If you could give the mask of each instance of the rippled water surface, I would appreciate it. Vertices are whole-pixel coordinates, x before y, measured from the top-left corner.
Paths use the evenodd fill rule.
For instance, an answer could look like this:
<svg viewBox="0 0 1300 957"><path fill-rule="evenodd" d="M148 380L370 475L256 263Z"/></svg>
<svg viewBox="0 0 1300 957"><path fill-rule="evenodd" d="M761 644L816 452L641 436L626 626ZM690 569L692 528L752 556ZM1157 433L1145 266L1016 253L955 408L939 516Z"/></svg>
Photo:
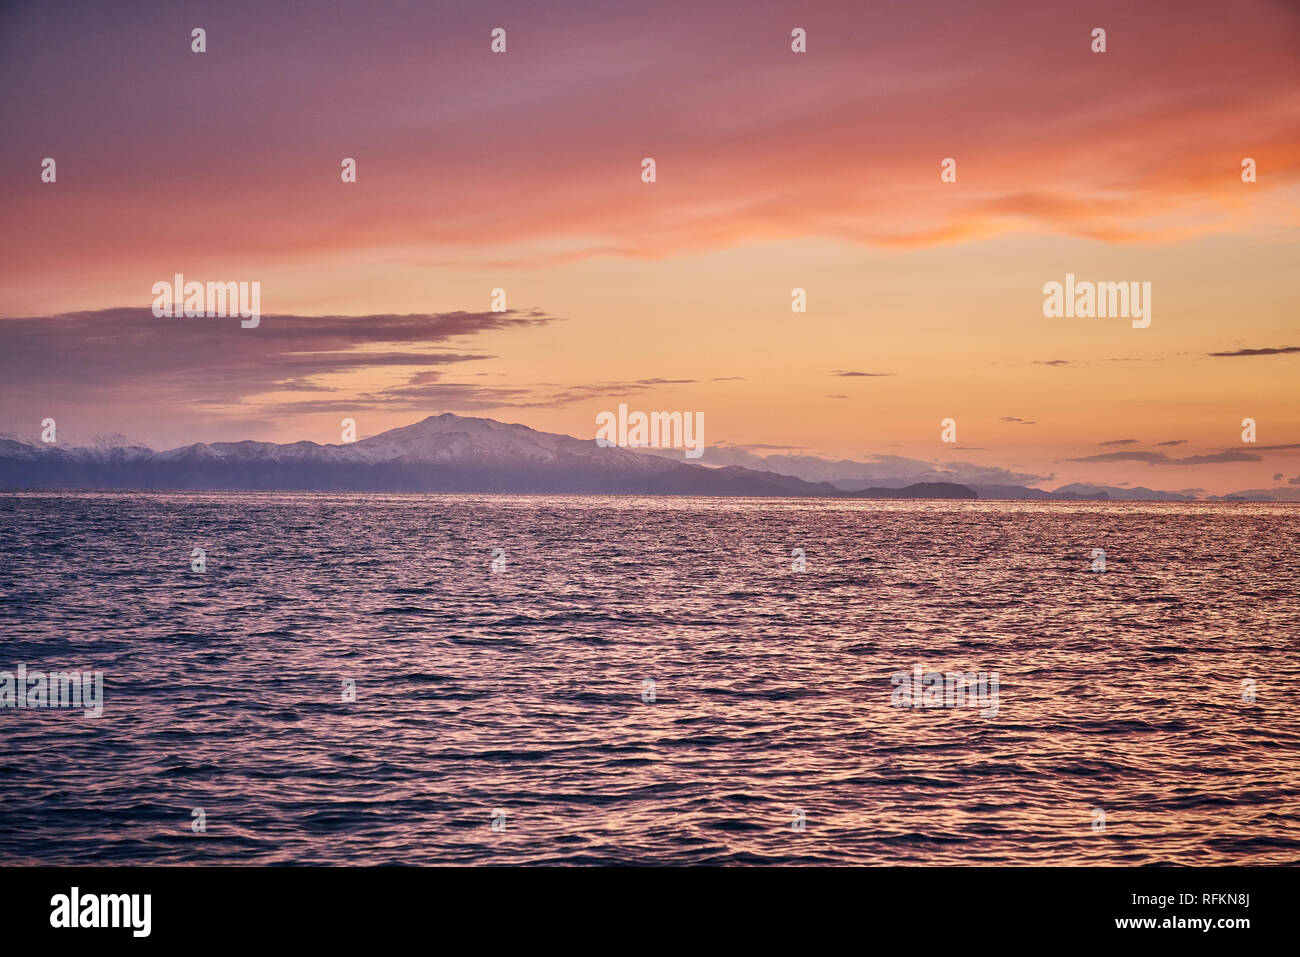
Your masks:
<svg viewBox="0 0 1300 957"><path fill-rule="evenodd" d="M853 501L224 493L102 494L0 495L0 669L103 670L106 708L98 720L70 711L0 708L0 862L7 863L1132 863L1293 863L1300 860L1300 598L1300 508L1280 505ZM892 707L890 675L914 667L999 673L999 709ZM1106 550L1106 573L1089 571L1093 548ZM191 571L193 548L206 549L206 572ZM805 549L807 571L792 571L792 549ZM493 548L505 549L505 570L492 573ZM204 809L206 833L191 830L196 808ZM1255 681L1255 703L1243 701L1244 679ZM344 679L355 680L356 701L344 702Z"/></svg>

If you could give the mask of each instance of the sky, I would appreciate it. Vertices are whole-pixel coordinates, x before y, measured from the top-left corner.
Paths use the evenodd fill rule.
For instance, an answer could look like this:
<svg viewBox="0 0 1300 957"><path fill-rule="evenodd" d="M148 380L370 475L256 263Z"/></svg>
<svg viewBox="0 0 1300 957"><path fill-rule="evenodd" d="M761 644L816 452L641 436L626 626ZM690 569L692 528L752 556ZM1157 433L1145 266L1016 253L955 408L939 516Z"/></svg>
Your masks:
<svg viewBox="0 0 1300 957"><path fill-rule="evenodd" d="M1033 2L394 3L12 4L0 6L0 375L0 430L35 434L49 415L69 434L120 433L160 447L227 439L338 442L342 417L354 417L361 438L447 410L592 438L598 413L618 408L703 412L708 444L855 459L884 456L973 463L1051 487L1076 481L1214 492L1300 485L1300 262L1300 7L1293 2ZM256 329L225 318L155 318L152 285L179 273L191 280L260 282L262 320ZM1044 317L1044 285L1070 273L1080 280L1151 283L1151 320ZM356 183L341 181L342 158L356 159ZM807 312L791 312L792 289L806 290ZM941 442L942 419L956 420L956 442ZM806 30L806 53L791 51L793 28ZM1256 420L1256 443L1242 442L1242 419ZM191 51L193 28L206 30L206 52ZM42 182L43 158L56 160L56 182ZM506 30L506 52L490 50L495 27ZM941 161L956 160L956 182L941 180ZM1256 182L1242 182L1243 158L1255 159ZM656 181L642 181L643 158L655 159ZM1106 29L1106 52L1092 52L1096 27ZM506 312L491 310L496 288L505 290Z"/></svg>

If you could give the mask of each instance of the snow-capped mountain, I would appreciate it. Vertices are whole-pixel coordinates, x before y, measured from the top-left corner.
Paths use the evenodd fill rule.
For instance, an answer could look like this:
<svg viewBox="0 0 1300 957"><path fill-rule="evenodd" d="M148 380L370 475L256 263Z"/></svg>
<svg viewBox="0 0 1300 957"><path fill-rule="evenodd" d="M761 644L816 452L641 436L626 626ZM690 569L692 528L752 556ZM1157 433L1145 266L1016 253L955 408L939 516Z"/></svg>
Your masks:
<svg viewBox="0 0 1300 957"><path fill-rule="evenodd" d="M56 449L79 461L143 458L156 452L145 443L131 439L118 433L108 434L96 434L84 437L73 434L57 433L57 442L45 443L36 435L18 432L0 432L0 443L11 443L31 449L35 454Z"/></svg>
<svg viewBox="0 0 1300 957"><path fill-rule="evenodd" d="M444 413L341 447L360 460L368 462L389 462L397 460L436 463L464 463L516 465L522 463L554 465L583 463L598 469L622 468L649 474L666 471L665 463L656 458L615 447L600 448L592 439L582 440L567 435L542 432L517 424L506 424L489 418L465 417Z"/></svg>

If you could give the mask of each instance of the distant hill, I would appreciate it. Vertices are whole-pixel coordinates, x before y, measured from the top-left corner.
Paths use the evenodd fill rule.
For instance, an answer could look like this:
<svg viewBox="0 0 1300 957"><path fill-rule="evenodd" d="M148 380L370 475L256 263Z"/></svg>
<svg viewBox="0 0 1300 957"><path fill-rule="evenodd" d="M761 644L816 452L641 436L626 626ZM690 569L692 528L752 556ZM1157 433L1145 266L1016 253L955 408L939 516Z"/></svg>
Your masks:
<svg viewBox="0 0 1300 957"><path fill-rule="evenodd" d="M349 444L326 445L305 441L283 444L253 441L197 443L161 452L118 435L92 436L80 444L45 445L32 436L0 432L0 488L475 492L796 497L1112 501L1196 501L1198 497L1181 492L1076 483L1049 490L1020 485L921 480L904 484L893 479L878 480L868 488L845 488L842 480L815 480L746 465L705 466L659 450L630 450L489 419L444 413ZM1207 496L1208 501L1300 502L1300 485ZM798 457L781 456L771 463L795 463ZM746 461L762 463L768 460L750 455Z"/></svg>
<svg viewBox="0 0 1300 957"><path fill-rule="evenodd" d="M1197 501L1196 497L1189 494L1156 490L1139 486L1130 488L1111 486L1100 486L1082 483L1073 483L1052 491L1013 485L973 485L982 499L1039 500L1104 501Z"/></svg>
<svg viewBox="0 0 1300 957"><path fill-rule="evenodd" d="M981 499L1010 500L1121 501L1198 501L1197 490L1166 491L1137 486L1113 486L1079 482L1052 489L1036 487L1044 481L1043 477L996 466L959 461L929 462L888 454L871 454L860 460L824 458L803 452L763 451L774 447L723 445L710 446L696 463L713 467L739 467L755 472L774 472L817 485L829 485L844 492L885 498L887 490L936 483L956 484L974 490ZM1233 500L1272 501L1300 501L1300 482L1290 489L1259 489L1230 493ZM661 449L644 452L680 461L679 451ZM1221 497L1206 496L1207 501Z"/></svg>
<svg viewBox="0 0 1300 957"><path fill-rule="evenodd" d="M844 497L867 498L960 499L975 499L980 497L976 491L968 486L952 483L933 482L935 483L917 483L897 489L889 488L871 488L850 492L839 493Z"/></svg>

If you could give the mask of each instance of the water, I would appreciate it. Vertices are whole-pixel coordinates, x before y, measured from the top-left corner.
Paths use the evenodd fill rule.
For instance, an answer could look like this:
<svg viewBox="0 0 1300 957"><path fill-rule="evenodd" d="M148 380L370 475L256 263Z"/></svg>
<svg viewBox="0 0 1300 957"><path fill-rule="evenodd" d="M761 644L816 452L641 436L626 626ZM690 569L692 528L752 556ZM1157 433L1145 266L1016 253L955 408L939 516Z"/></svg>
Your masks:
<svg viewBox="0 0 1300 957"><path fill-rule="evenodd" d="M72 711L0 709L0 863L465 863L1262 864L1300 861L1298 507L1261 504L1115 504L210 493L14 494L0 497L0 669L103 670L106 710L97 720ZM999 710L891 707L890 675L915 666L1000 673ZM1089 572L1092 548L1105 548L1107 572ZM192 548L206 549L206 572L190 571ZM805 549L807 572L792 572L791 549ZM1256 681L1256 702L1243 703L1243 678ZM496 547L505 548L505 571L489 571ZM343 679L356 681L356 701L343 702ZM207 832L191 830L201 807Z"/></svg>

